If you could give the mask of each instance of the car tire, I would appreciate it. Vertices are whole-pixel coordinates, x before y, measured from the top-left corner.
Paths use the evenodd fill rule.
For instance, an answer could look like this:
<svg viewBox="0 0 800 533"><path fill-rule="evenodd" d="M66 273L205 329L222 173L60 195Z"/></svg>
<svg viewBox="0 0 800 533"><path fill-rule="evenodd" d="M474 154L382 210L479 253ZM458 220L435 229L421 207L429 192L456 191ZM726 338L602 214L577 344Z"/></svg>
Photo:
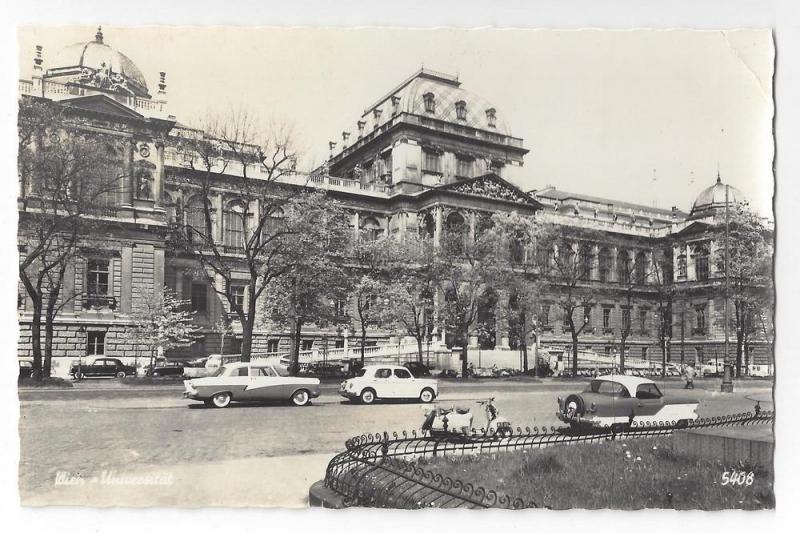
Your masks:
<svg viewBox="0 0 800 533"><path fill-rule="evenodd" d="M310 395L308 391L304 389L299 389L292 394L291 399L292 405L300 407L309 405L310 401Z"/></svg>
<svg viewBox="0 0 800 533"><path fill-rule="evenodd" d="M370 388L367 388L362 391L359 397L362 404L368 405L374 403L377 396L374 390Z"/></svg>
<svg viewBox="0 0 800 533"><path fill-rule="evenodd" d="M431 403L435 397L435 393L432 389L425 387L421 392L419 398L420 402L425 403Z"/></svg>
<svg viewBox="0 0 800 533"><path fill-rule="evenodd" d="M126 377L126 373L123 371L119 371L116 373L116 377L121 379Z"/></svg>
<svg viewBox="0 0 800 533"><path fill-rule="evenodd" d="M216 408L225 408L229 406L232 398L230 393L226 392L221 392L213 395L210 401L212 406Z"/></svg>

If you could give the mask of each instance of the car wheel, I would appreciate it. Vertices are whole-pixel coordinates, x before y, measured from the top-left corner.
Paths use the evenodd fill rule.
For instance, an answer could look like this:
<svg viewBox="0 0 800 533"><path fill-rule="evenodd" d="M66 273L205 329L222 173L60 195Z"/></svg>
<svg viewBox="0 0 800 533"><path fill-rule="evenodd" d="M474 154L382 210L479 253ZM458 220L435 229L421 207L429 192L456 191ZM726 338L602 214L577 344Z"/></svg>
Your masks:
<svg viewBox="0 0 800 533"><path fill-rule="evenodd" d="M433 390L429 388L426 388L421 391L419 398L422 403L428 403L432 402L435 396Z"/></svg>
<svg viewBox="0 0 800 533"><path fill-rule="evenodd" d="M124 378L126 377L126 373L124 371L120 371L116 373L116 377L119 378Z"/></svg>
<svg viewBox="0 0 800 533"><path fill-rule="evenodd" d="M360 395L360 400L362 404L373 404L376 398L375 390L367 388L362 391Z"/></svg>
<svg viewBox="0 0 800 533"><path fill-rule="evenodd" d="M571 414L572 417L582 416L585 412L585 405L583 400L581 396L574 394L567 396L564 405L566 414Z"/></svg>
<svg viewBox="0 0 800 533"><path fill-rule="evenodd" d="M224 408L228 406L231 402L231 394L227 392L216 393L211 399L211 402L214 407L219 408Z"/></svg>
<svg viewBox="0 0 800 533"><path fill-rule="evenodd" d="M298 406L304 406L309 404L310 400L310 396L307 390L301 389L294 392L291 398L293 405Z"/></svg>

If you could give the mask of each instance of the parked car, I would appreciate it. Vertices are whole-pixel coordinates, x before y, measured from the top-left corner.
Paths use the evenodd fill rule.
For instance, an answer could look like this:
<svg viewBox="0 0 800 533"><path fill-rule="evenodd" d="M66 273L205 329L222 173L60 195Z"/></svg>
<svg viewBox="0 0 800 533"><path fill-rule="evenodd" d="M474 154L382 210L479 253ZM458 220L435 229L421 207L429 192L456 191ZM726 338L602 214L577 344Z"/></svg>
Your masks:
<svg viewBox="0 0 800 533"><path fill-rule="evenodd" d="M262 362L236 362L220 366L212 376L184 381L185 391L183 397L194 400L203 401L206 405L221 408L227 407L232 402L279 400L289 401L296 406L303 406L309 404L311 399L320 396L320 382L317 378L289 376L285 369Z"/></svg>
<svg viewBox="0 0 800 533"><path fill-rule="evenodd" d="M413 377L418 378L429 377L431 376L431 372L429 367L420 362L412 361L414 362L408 362L402 365L410 371Z"/></svg>
<svg viewBox="0 0 800 533"><path fill-rule="evenodd" d="M594 378L582 393L568 395L566 399L558 398L558 418L574 427L589 426L608 426L619 429L630 426L633 421L656 423L662 422L684 424L697 418L698 400L688 397L679 395L664 397L654 382L646 378L623 375L611 375Z"/></svg>
<svg viewBox="0 0 800 533"><path fill-rule="evenodd" d="M155 377L178 376L183 376L184 372L184 362L165 362L163 363L157 363L157 365L152 368L148 368L146 372L147 376Z"/></svg>
<svg viewBox="0 0 800 533"><path fill-rule="evenodd" d="M355 377L344 381L340 387L339 394L352 401L359 400L364 404L371 404L378 399L417 399L424 403L431 403L438 393L438 383L435 379L415 378L406 367L389 365L369 365L359 370Z"/></svg>
<svg viewBox="0 0 800 533"><path fill-rule="evenodd" d="M75 379L79 379L93 377L115 377L122 378L128 376L136 376L136 369L132 366L123 364L119 359L107 357L100 357L87 364L73 364L68 374Z"/></svg>

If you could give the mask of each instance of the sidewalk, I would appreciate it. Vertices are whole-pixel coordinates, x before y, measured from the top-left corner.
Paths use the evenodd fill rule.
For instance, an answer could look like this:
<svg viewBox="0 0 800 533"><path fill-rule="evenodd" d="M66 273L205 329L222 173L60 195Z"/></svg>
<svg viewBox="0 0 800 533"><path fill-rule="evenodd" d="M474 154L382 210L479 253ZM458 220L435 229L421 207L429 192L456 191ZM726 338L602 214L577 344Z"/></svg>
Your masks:
<svg viewBox="0 0 800 533"><path fill-rule="evenodd" d="M63 473L50 490L20 495L21 503L26 506L71 505L102 507L122 506L129 507L159 506L164 507L272 507L303 508L308 507L309 486L324 477L326 466L335 454L303 455L242 459L200 464L180 464L164 467L141 468L134 471L119 470L81 473L82 482L76 480L75 473Z"/></svg>

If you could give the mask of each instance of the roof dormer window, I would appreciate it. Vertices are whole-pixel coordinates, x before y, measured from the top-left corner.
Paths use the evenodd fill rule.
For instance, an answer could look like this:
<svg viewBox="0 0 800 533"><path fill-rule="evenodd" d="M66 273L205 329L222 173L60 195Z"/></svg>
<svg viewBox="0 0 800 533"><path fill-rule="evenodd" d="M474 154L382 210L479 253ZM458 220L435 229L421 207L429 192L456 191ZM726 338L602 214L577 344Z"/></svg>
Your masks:
<svg viewBox="0 0 800 533"><path fill-rule="evenodd" d="M435 113L435 97L432 92L428 92L423 95L425 110L428 113Z"/></svg>
<svg viewBox="0 0 800 533"><path fill-rule="evenodd" d="M391 97L392 109L392 115L394 116L398 114L399 112L399 106L401 99L400 97L395 95Z"/></svg>
<svg viewBox="0 0 800 533"><path fill-rule="evenodd" d="M486 110L487 125L491 128L495 128L496 126L496 110L493 108L491 108Z"/></svg>
<svg viewBox="0 0 800 533"><path fill-rule="evenodd" d="M466 120L467 110L466 106L466 102L462 100L455 103L456 113L456 118L459 120Z"/></svg>

